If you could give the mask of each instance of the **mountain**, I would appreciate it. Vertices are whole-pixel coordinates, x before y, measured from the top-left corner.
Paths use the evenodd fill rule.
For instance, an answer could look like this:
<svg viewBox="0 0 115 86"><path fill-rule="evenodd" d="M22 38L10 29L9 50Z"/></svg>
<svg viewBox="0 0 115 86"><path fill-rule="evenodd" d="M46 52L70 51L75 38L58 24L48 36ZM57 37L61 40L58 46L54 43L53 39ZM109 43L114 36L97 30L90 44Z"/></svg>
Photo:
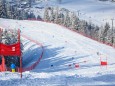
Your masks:
<svg viewBox="0 0 115 86"><path fill-rule="evenodd" d="M115 53L115 49L104 44L102 44L98 42L83 36L79 34L69 30L66 28L55 24L38 21L16 20L4 19L0 19L0 26L3 28L7 28L11 29L20 28L21 30L21 34L23 41L24 46L23 59L23 66L25 67L30 65L38 59L40 55L41 49L41 48L31 41L23 37L23 34L29 37L34 40L38 41L39 42L43 45L45 51L42 59L35 69L31 71L24 72L23 74L23 78L21 80L18 73L9 73L11 72L0 73L1 78L0 79L0 84L2 84L5 86L9 85L14 86L62 86L93 85L114 85L115 83L115 57L114 59ZM102 59L102 61L106 61L106 56L107 58L108 66L100 66L100 56Z"/></svg>

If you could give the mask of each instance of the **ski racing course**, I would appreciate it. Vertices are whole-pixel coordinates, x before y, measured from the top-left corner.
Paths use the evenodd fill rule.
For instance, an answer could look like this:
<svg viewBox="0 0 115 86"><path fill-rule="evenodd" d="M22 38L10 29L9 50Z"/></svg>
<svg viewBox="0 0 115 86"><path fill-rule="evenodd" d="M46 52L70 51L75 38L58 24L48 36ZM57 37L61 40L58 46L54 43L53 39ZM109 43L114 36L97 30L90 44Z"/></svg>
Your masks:
<svg viewBox="0 0 115 86"><path fill-rule="evenodd" d="M0 84L2 84L5 86L9 85L16 86L69 86L90 85L114 85L115 83L115 48L106 45L90 39L77 33L75 33L65 28L58 25L39 21L35 21L19 20L20 21L14 20L0 19L0 26L3 28L16 29L20 28L21 29L22 39L24 45L23 60L23 67L28 67L30 66L39 59L42 52L42 47L39 46L35 43L28 39L23 36L24 35L30 38L39 42L43 45L44 49L44 53L42 58L38 65L32 70L30 71L23 72L23 76L21 80L18 73L9 73L11 72L0 73L1 78L0 79ZM100 63L102 61L108 62L106 66L101 66Z"/></svg>

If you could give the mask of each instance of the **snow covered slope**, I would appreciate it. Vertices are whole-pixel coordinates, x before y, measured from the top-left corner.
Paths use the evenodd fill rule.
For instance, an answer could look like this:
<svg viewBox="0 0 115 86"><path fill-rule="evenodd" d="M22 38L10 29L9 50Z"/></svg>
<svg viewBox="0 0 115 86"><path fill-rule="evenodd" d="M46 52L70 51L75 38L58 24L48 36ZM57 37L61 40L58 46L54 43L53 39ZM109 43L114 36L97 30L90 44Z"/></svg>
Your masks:
<svg viewBox="0 0 115 86"><path fill-rule="evenodd" d="M114 16L115 12L114 10L115 6L115 3L109 2L101 2L97 0L69 0L69 2L67 3L65 3L61 6L64 7L65 7L74 11L75 11L79 10L80 14L80 18L85 19L97 24L102 25L106 22L109 22L111 26L111 19L114 18L115 18L115 14ZM64 0L66 1L68 0Z"/></svg>
<svg viewBox="0 0 115 86"><path fill-rule="evenodd" d="M114 11L115 7L115 3L109 2L110 1L102 2L98 0L62 0L62 3L60 4L57 3L56 0L48 0L48 2L47 2L49 6L57 6L66 8L77 13L78 14L79 12L79 18L81 18L81 19L89 21L99 25L102 25L106 23L107 22L109 22L111 26L111 20L113 18L115 18L115 9ZM115 21L114 22L115 24Z"/></svg>
<svg viewBox="0 0 115 86"><path fill-rule="evenodd" d="M8 72L4 73L0 73L0 84L4 85L5 86L9 85L14 86L69 86L90 85L114 85L115 83L115 49L111 47L99 43L83 36L79 34L73 32L63 27L54 24L37 21L27 21L25 20L21 21L14 20L0 19L0 26L4 28L20 28L22 33L20 34L24 34L35 40L36 40L43 44L45 51L42 59L40 63L34 70L23 73L23 77L21 81L18 73L10 73ZM40 47L38 46L37 46L26 39L23 39L26 48L24 53L27 53L24 57L23 61L27 61L25 66L27 66L33 63L41 51L41 49L36 49ZM100 56L104 62L107 56L108 64L107 68L105 67L100 66ZM35 53L28 51L32 48L35 49ZM81 67L76 68L75 69L75 64L79 65ZM29 55L32 54L28 58L28 53ZM32 60L27 60L29 59L34 59ZM100 54L102 55L98 55L98 53ZM34 45L34 47L31 46Z"/></svg>
<svg viewBox="0 0 115 86"><path fill-rule="evenodd" d="M80 12L79 17L82 19L84 19L92 22L99 25L103 25L105 22L109 22L111 26L111 19L114 18L115 18L115 14L114 16L115 12L114 10L115 6L115 3L107 2L100 2L97 0L69 0L70 1L66 3L62 3L64 4L60 6L65 7L72 10L77 12L79 9L79 14ZM64 0L66 1L68 0L66 0Z"/></svg>

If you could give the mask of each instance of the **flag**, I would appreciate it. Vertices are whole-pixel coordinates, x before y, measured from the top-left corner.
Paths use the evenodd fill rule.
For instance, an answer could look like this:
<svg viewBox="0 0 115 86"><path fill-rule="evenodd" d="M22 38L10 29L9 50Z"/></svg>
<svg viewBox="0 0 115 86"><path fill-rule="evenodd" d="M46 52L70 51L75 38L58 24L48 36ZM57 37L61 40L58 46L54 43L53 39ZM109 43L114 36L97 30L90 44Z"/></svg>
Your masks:
<svg viewBox="0 0 115 86"><path fill-rule="evenodd" d="M8 45L0 43L0 55L7 56L20 56L21 54L20 42L17 43L12 45Z"/></svg>
<svg viewBox="0 0 115 86"><path fill-rule="evenodd" d="M102 66L107 65L107 62L101 61L101 64Z"/></svg>

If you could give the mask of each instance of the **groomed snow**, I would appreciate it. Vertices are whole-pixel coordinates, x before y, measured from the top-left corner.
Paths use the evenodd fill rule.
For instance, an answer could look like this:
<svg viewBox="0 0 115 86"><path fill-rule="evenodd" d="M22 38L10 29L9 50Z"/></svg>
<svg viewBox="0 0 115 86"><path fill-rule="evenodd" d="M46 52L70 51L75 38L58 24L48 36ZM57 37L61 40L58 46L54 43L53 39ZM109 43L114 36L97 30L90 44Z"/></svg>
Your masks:
<svg viewBox="0 0 115 86"><path fill-rule="evenodd" d="M23 73L23 77L21 80L18 73L11 73L7 72L3 73L0 73L0 84L5 86L9 85L14 86L69 86L90 85L114 85L115 83L115 49L113 48L92 40L81 35L73 32L63 27L54 24L37 21L31 21L23 20L18 21L16 20L0 19L0 26L4 28L11 28L15 29L16 28L20 28L22 33L20 34L24 34L37 41L43 44L45 51L42 59L40 63L34 70L25 72ZM41 51L40 46L38 46L28 40L24 38L23 39L23 44L24 42L26 48L24 53L29 53L23 57L23 61L28 61L26 65L28 66L29 65L33 63L33 61L39 57ZM104 67L100 66L100 55L102 58L104 62L107 56L108 63L108 67ZM33 54L27 58L27 56L34 52L29 52L29 49L35 49L35 53L38 56L34 56L34 54ZM79 68L75 68L75 64L79 64L80 66ZM27 59L34 59L31 61ZM96 54L99 52L101 55ZM34 47L31 46L35 45L34 46Z"/></svg>

